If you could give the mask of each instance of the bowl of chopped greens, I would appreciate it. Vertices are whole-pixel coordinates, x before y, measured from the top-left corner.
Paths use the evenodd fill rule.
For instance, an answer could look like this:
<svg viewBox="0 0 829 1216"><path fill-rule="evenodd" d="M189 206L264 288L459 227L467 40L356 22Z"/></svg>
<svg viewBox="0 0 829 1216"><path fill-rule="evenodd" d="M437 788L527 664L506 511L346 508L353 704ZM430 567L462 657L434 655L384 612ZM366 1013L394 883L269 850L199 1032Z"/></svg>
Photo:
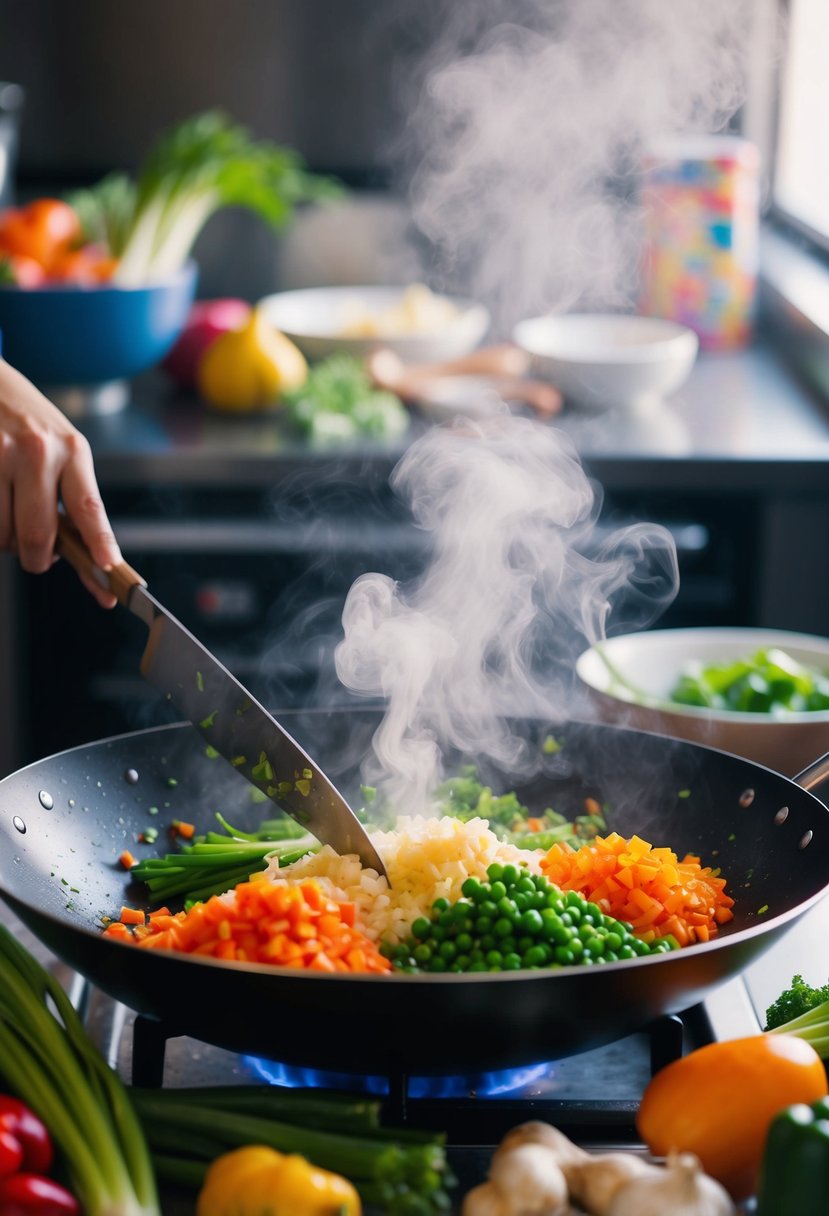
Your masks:
<svg viewBox="0 0 829 1216"><path fill-rule="evenodd" d="M691 628L646 631L614 637L583 652L575 668L601 719L718 747L792 776L829 749L829 638L779 630L756 628Z"/></svg>

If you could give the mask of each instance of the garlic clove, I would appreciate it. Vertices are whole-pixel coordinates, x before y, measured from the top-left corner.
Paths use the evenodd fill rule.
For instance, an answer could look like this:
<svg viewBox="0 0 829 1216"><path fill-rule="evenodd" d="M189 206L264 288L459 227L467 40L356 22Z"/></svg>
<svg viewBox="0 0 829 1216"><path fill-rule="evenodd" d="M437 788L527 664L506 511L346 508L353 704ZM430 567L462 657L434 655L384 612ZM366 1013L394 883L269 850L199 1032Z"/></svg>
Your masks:
<svg viewBox="0 0 829 1216"><path fill-rule="evenodd" d="M550 1149L538 1143L524 1143L494 1155L488 1177L497 1191L508 1203L507 1212L529 1216L555 1216L566 1211L568 1202L568 1186L562 1170Z"/></svg>
<svg viewBox="0 0 829 1216"><path fill-rule="evenodd" d="M528 1121L510 1130L503 1139L497 1149L495 1156L503 1152L507 1152L521 1144L528 1143L541 1144L552 1152L559 1164L563 1166L582 1161L590 1155L585 1150L578 1146L554 1126L542 1121Z"/></svg>
<svg viewBox="0 0 829 1216"><path fill-rule="evenodd" d="M503 1198L491 1182L487 1182L474 1188L466 1194L463 1200L461 1211L461 1216L509 1216L509 1210L506 1206Z"/></svg>
<svg viewBox="0 0 829 1216"><path fill-rule="evenodd" d="M703 1172L699 1161L692 1153L672 1154L664 1168L656 1167L656 1176L649 1173L633 1179L618 1189L608 1209L607 1216L676 1216L735 1216L736 1210L728 1194L720 1184Z"/></svg>
<svg viewBox="0 0 829 1216"><path fill-rule="evenodd" d="M590 1155L570 1166L565 1167L565 1173L571 1197L582 1206L593 1216L606 1216L617 1191L631 1181L651 1173L661 1176L661 1168L632 1153L617 1152Z"/></svg>

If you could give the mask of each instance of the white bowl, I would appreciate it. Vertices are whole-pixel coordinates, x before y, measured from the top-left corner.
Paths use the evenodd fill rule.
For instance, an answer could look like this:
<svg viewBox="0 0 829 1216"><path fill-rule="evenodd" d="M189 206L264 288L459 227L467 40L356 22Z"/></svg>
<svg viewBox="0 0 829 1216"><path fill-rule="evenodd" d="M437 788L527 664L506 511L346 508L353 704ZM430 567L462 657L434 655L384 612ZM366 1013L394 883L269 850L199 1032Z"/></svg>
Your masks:
<svg viewBox="0 0 829 1216"><path fill-rule="evenodd" d="M620 407L637 410L650 408L677 390L685 381L696 359L699 342L695 332L674 322L644 316L621 314L563 314L535 317L520 322L513 331L514 342L530 356L533 373L555 384L569 401L596 408Z"/></svg>
<svg viewBox="0 0 829 1216"><path fill-rule="evenodd" d="M601 719L713 746L757 762L791 777L829 750L829 711L793 712L783 716L685 706L671 702L668 697L685 663L696 659L706 665L740 659L769 646L777 647L808 667L829 672L829 638L779 630L756 628L690 628L645 631L614 637L600 646L612 668L648 697L644 704L617 681L595 647L585 651L577 660L576 669Z"/></svg>
<svg viewBox="0 0 829 1216"><path fill-rule="evenodd" d="M407 291L406 287L347 286L286 291L265 297L260 303L271 323L293 341L310 360L322 359L336 352L346 352L361 357L380 347L392 349L406 362L438 362L467 354L479 344L490 324L490 314L484 306L464 298L435 295L435 301L452 305L454 313L448 321L438 323L434 329L422 329L371 336L355 336L342 333L359 316L382 317L399 306Z"/></svg>

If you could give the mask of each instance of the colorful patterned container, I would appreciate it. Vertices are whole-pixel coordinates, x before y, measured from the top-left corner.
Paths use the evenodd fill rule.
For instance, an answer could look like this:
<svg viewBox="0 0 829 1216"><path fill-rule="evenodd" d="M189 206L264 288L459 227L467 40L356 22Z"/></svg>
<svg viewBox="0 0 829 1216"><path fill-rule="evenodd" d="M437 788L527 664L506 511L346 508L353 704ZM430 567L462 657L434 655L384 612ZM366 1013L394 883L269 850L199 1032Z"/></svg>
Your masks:
<svg viewBox="0 0 829 1216"><path fill-rule="evenodd" d="M673 320L696 330L702 347L710 349L739 347L750 339L753 323L758 254L759 205L759 154L756 146L738 137L714 136L671 140L649 148L644 160L643 198L646 239L640 312Z"/></svg>

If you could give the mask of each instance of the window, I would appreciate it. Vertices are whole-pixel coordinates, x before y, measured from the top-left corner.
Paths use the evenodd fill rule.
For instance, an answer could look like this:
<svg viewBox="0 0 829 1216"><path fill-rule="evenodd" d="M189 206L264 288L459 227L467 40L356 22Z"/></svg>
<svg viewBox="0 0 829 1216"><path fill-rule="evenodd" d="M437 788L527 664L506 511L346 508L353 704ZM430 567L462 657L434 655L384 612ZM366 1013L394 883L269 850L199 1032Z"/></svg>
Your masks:
<svg viewBox="0 0 829 1216"><path fill-rule="evenodd" d="M790 0L786 51L781 73L777 142L773 186L773 201L775 208L829 247L829 0Z"/></svg>

